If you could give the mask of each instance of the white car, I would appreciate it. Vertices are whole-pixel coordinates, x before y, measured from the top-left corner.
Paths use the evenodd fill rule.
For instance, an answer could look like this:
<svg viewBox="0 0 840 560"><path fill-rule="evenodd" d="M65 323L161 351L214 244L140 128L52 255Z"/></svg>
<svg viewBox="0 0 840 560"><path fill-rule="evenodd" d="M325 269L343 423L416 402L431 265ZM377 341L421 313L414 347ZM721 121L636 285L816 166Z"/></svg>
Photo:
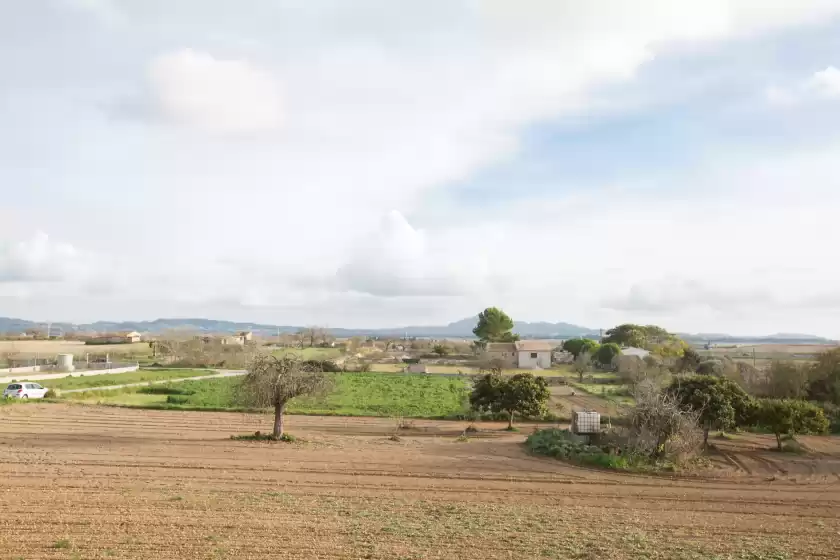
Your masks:
<svg viewBox="0 0 840 560"><path fill-rule="evenodd" d="M13 383L7 386L2 395L7 398L43 398L48 391L49 390L36 383L25 382L21 383Z"/></svg>

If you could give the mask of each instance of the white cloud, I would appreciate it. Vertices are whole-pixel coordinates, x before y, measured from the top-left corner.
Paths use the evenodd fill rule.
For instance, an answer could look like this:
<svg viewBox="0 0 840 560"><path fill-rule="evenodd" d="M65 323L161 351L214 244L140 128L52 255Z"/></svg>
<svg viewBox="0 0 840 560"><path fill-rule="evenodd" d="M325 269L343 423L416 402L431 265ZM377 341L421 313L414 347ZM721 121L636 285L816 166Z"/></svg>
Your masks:
<svg viewBox="0 0 840 560"><path fill-rule="evenodd" d="M30 239L18 241L9 241L0 245L0 284L24 282L61 282L77 278L84 274L88 263L86 255L80 253L70 244L53 242L46 233L38 232Z"/></svg>
<svg viewBox="0 0 840 560"><path fill-rule="evenodd" d="M825 69L815 73L809 81L807 87L817 95L826 98L840 98L840 70L832 66L830 66Z"/></svg>
<svg viewBox="0 0 840 560"><path fill-rule="evenodd" d="M149 78L161 110L168 117L176 121L205 131L225 133L243 133L276 129L282 121L281 97L278 84L268 72L245 60L220 60L208 54L188 49L159 56L152 63L149 70Z"/></svg>
<svg viewBox="0 0 840 560"><path fill-rule="evenodd" d="M835 100L840 99L840 70L833 66L829 66L823 70L816 72L807 79L788 87L770 86L765 91L766 99L770 104L784 106L791 106L810 101L821 100Z"/></svg>
<svg viewBox="0 0 840 560"><path fill-rule="evenodd" d="M488 304L508 305L516 316L529 319L565 319L595 325L613 322L618 311L600 309L602 301L617 301L635 289L652 302L657 283L699 281L699 286L726 287L726 278L752 275L751 258L769 260L778 249L810 261L824 242L807 243L815 234L831 235L816 226L839 206L829 198L793 216L799 197L814 196L837 169L799 161L782 170L738 172L743 161L727 161L717 176L697 184L709 198L681 200L635 192L565 194L568 184L525 202L512 201L496 209L479 195L446 221L435 217L448 187L515 158L530 127L570 116L585 122L595 90L628 82L645 64L688 45L739 38L738 49L759 33L825 21L840 11L837 0L708 0L702 1L643 0L438 2L262 3L249 11L217 0L185 1L174 9L166 3L75 0L90 7L117 6L126 31L108 36L108 52L100 52L104 40L61 28L60 43L44 32L44 48L67 56L27 67L37 77L13 92L20 101L0 117L16 134L0 144L25 157L0 161L0 184L45 185L17 191L3 202L25 215L34 207L55 232L72 231L75 240L107 258L124 291L97 308L104 312L171 315L183 308L208 316L237 304L262 319L280 322L334 322L373 324L455 319ZM110 118L84 102L124 98L148 84L154 106L174 127ZM728 242L761 250L714 257L719 268L701 268L691 255L707 246L727 247ZM664 298L676 318L687 300L703 299L683 287ZM831 91L832 71L816 78L811 95ZM696 179L694 169L671 179L682 188ZM708 168L714 166L714 147L697 145L697 153L709 152ZM799 228L786 237L779 225L793 221ZM218 137L232 134L253 140L242 144ZM770 202L760 188L779 184ZM0 20L13 21L13 10L2 6ZM0 52L16 52L0 33ZM779 87L776 100L798 97ZM837 272L823 264L819 275ZM79 220L93 211L97 220ZM84 312L98 313L94 302Z"/></svg>
<svg viewBox="0 0 840 560"><path fill-rule="evenodd" d="M460 243L451 243L444 239L429 238L424 232L414 229L398 211L391 211L383 218L377 231L360 242L348 262L337 271L338 288L378 296L392 297L405 296L462 296L483 292L488 288L487 265L484 255L478 255L474 248L466 248Z"/></svg>

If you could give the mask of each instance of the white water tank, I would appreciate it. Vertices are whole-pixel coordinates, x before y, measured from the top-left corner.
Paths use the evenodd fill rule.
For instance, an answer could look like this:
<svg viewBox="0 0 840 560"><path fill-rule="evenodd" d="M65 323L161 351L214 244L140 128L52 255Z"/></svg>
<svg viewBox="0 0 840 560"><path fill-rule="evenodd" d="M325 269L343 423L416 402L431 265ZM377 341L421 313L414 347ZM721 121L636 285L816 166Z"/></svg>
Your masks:
<svg viewBox="0 0 840 560"><path fill-rule="evenodd" d="M74 357L73 354L57 354L57 362L56 369L62 371L73 371L74 369L73 361Z"/></svg>

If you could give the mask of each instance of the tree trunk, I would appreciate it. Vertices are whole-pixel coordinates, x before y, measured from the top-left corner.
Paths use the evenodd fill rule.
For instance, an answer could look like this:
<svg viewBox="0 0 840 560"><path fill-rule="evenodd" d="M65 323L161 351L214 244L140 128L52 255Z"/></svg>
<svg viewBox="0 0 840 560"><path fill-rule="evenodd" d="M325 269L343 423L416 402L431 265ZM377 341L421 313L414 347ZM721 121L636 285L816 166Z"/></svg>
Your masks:
<svg viewBox="0 0 840 560"><path fill-rule="evenodd" d="M777 447L778 451L782 451L782 438L781 433L776 433L777 445Z"/></svg>
<svg viewBox="0 0 840 560"><path fill-rule="evenodd" d="M704 423L703 434L703 447L705 450L708 446L708 439L710 428L709 424L707 422L705 425Z"/></svg>
<svg viewBox="0 0 840 560"><path fill-rule="evenodd" d="M509 411L509 422L508 429L511 430L513 429L513 421L514 413L511 409L511 411Z"/></svg>
<svg viewBox="0 0 840 560"><path fill-rule="evenodd" d="M275 414L273 432L273 436L279 439L284 433L284 415L286 403L275 405Z"/></svg>
<svg viewBox="0 0 840 560"><path fill-rule="evenodd" d="M585 372L581 371L579 373L579 382L582 383L583 383L583 379L584 373Z"/></svg>

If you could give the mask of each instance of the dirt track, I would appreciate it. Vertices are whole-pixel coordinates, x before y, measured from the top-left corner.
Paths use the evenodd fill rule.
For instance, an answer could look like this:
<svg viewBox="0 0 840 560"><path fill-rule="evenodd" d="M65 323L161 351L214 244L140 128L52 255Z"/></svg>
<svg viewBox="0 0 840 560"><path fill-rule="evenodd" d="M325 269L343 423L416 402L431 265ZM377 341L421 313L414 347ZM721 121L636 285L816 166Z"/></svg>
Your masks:
<svg viewBox="0 0 840 560"><path fill-rule="evenodd" d="M837 440L822 440L818 464L830 466L806 474L733 471L731 477L690 479L621 475L571 467L553 460L530 457L521 450L522 435L486 432L464 444L454 440L466 424L423 421L399 443L388 439L394 425L388 420L291 416L290 430L307 441L291 444L233 442L229 435L269 428L269 417L255 415L133 410L112 408L35 404L0 407L0 558L415 558L665 558L837 558L840 529L840 482L833 472L837 459ZM759 435L747 443L725 442L735 458L742 453L763 454L748 447L770 445Z"/></svg>

